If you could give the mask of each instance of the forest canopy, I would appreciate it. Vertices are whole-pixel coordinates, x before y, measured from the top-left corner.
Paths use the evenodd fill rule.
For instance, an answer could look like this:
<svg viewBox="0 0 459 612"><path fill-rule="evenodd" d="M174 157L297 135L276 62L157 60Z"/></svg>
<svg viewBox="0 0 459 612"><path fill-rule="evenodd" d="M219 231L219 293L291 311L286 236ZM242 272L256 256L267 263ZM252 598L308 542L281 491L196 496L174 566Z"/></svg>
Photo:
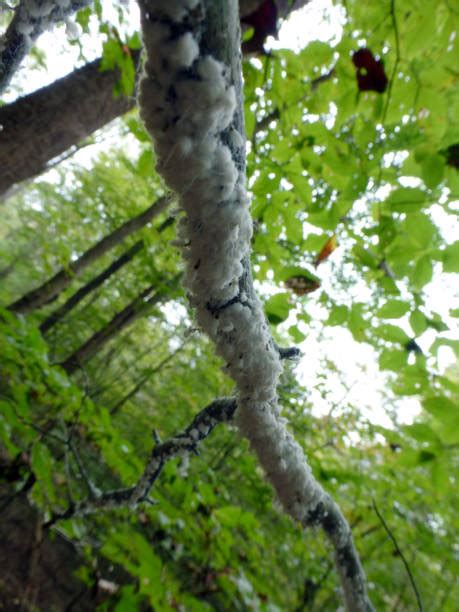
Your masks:
<svg viewBox="0 0 459 612"><path fill-rule="evenodd" d="M167 187L159 144L152 148L150 120L138 114L139 74L151 70L152 57L142 69L142 35L137 5L122 0L70 3L0 2L0 423L1 603L5 609L48 610L337 610L343 599L332 547L320 529L303 529L284 513L259 461L236 426L241 387L226 356L206 335L180 252L187 249L179 200ZM368 594L376 610L454 611L457 598L457 480L459 432L458 303L453 295L459 269L458 212L459 190L459 10L452 1L388 0L381 2L240 0L245 141L226 134L228 146L246 151L243 163L253 222L250 263L272 345L284 367L277 388L280 411L320 487L336 501L349 524L367 579ZM198 53L190 42L183 60L191 72ZM196 275L208 264L214 263L197 260ZM224 307L210 305L212 316Z"/></svg>

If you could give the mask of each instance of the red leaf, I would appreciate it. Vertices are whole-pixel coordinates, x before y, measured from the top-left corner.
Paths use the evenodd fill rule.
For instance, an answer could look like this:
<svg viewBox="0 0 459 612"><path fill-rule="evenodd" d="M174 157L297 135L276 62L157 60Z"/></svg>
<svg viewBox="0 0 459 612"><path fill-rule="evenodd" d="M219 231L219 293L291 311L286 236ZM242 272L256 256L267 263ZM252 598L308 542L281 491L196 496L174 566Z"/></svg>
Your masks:
<svg viewBox="0 0 459 612"><path fill-rule="evenodd" d="M278 32L277 25L277 7L274 0L264 0L255 11L245 17L241 18L241 22L254 28L254 32L251 38L243 43L242 47L243 53L264 53L264 45L266 38L270 35L277 36Z"/></svg>
<svg viewBox="0 0 459 612"><path fill-rule="evenodd" d="M387 88L388 81L382 60L377 60L369 49L365 48L361 48L354 53L352 57L353 64L356 68L357 83L360 91L375 91L382 94Z"/></svg>

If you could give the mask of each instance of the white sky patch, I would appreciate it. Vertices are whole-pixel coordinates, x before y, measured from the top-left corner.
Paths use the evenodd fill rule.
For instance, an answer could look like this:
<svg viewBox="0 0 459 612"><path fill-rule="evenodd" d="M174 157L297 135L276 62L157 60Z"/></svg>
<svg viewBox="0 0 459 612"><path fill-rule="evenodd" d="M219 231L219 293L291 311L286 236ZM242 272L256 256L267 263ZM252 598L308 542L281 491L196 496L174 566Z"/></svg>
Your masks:
<svg viewBox="0 0 459 612"><path fill-rule="evenodd" d="M270 39L270 49L277 49L287 48L297 52L303 49L309 42L317 40L329 43L334 46L340 41L345 20L344 11L342 7L334 6L331 0L313 0L303 8L295 12L288 20L284 21L280 29L278 40Z"/></svg>

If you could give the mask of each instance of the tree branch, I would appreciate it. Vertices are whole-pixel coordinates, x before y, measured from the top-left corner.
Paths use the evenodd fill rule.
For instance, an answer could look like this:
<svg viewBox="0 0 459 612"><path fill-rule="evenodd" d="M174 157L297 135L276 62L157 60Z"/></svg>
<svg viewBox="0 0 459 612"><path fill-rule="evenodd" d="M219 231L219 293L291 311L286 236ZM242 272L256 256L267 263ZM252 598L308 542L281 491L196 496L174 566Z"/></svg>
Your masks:
<svg viewBox="0 0 459 612"><path fill-rule="evenodd" d="M111 320L102 328L95 333L59 365L65 370L67 374L72 374L83 367L92 357L104 347L107 343L151 309L151 307L163 301L167 298L166 287L171 288L175 286L181 274L179 274L158 288L158 283L152 284L144 290L137 296L124 308L113 316Z"/></svg>
<svg viewBox="0 0 459 612"><path fill-rule="evenodd" d="M302 449L288 431L280 414L276 390L281 369L280 358L261 305L254 289L249 260L252 229L246 186L239 19L235 0L184 0L173 5L166 0L139 0L143 37L146 53L145 74L140 83L139 103L142 117L154 140L159 171L172 189L180 194L180 202L186 214L179 224L179 239L187 266L185 282L200 325L215 343L217 353L226 360L228 373L236 383L238 391L237 419L240 430L248 439L287 513L304 526L321 525L333 546L346 607L349 612L366 612L373 609L366 591L366 579L353 543L350 528L338 507L313 476Z"/></svg>
<svg viewBox="0 0 459 612"><path fill-rule="evenodd" d="M125 507L127 505L133 507L148 500L150 492L166 463L172 459L185 454L196 453L198 444L208 437L215 427L220 423L229 422L232 418L236 409L236 400L232 398L220 398L215 400L201 411L183 432L155 446L152 451L148 462L137 484L131 487L113 490L97 495L97 489L93 488L91 497L72 504L64 512L54 512L49 520L44 524L44 528L50 528L59 520L85 515L101 510Z"/></svg>
<svg viewBox="0 0 459 612"><path fill-rule="evenodd" d="M11 188L17 183L33 178L52 167L51 160L62 161L65 157L65 152L72 148L72 154L79 144L96 131L117 117L127 112L135 106L135 97L122 95L115 97L113 90L119 78L119 70L101 71L101 57L42 88L20 98L9 104L0 107L0 124L2 128L0 135L0 197L6 198L12 193ZM129 50L135 67L139 64L140 54L139 50Z"/></svg>

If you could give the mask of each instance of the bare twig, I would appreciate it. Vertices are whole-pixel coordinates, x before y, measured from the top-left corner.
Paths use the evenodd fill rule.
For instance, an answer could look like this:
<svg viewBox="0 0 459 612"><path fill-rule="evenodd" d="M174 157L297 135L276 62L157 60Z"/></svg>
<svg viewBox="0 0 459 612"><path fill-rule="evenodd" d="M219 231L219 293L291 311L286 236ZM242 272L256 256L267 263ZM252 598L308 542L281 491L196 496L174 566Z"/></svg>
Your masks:
<svg viewBox="0 0 459 612"><path fill-rule="evenodd" d="M391 530L377 507L375 499L373 497L372 502L373 508L384 529L392 542L394 546L396 552L400 557L403 563L406 570L407 574L415 595L419 611L422 612L423 608L422 600L416 584L415 580L405 556L404 555L396 540L395 536Z"/></svg>
<svg viewBox="0 0 459 612"><path fill-rule="evenodd" d="M70 438L68 442L68 447L71 452L73 456L78 469L79 473L85 484L87 488L92 499L97 499L100 495L99 489L95 486L90 477L81 459L73 441Z"/></svg>
<svg viewBox="0 0 459 612"><path fill-rule="evenodd" d="M388 87L387 94L386 102L383 114L382 121L383 126L387 116L388 109L391 99L392 94L392 90L398 67L400 60L400 42L398 26L396 14L395 0L391 0L390 9L390 13L395 39L395 49L396 55L394 64Z"/></svg>
<svg viewBox="0 0 459 612"><path fill-rule="evenodd" d="M141 388L152 376L156 374L175 357L178 353L182 351L188 340L187 338L183 343L180 344L178 348L173 351L162 360L155 366L147 371L137 382L130 391L119 400L114 405L109 411L110 415L114 415L124 404L135 396Z"/></svg>

